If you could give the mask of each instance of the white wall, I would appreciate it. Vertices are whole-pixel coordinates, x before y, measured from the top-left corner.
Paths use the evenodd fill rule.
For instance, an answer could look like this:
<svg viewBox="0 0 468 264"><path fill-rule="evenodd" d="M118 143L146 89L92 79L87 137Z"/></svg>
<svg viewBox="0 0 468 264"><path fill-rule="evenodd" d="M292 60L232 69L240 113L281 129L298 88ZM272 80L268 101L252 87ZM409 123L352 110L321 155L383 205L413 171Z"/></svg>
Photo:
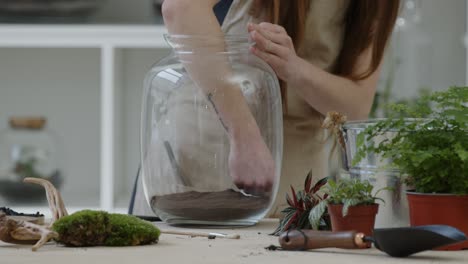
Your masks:
<svg viewBox="0 0 468 264"><path fill-rule="evenodd" d="M423 83L431 86L435 89L444 89L451 85L465 85L465 54L466 52L463 40L466 33L466 0L448 0L443 1L437 0L422 0L423 16L423 29L427 31L433 46L431 54L428 54L432 68L430 79Z"/></svg>
<svg viewBox="0 0 468 264"><path fill-rule="evenodd" d="M395 75L393 90L395 98L405 98L416 96L419 88L426 87L435 90L443 90L452 85L464 85L466 68L465 62L466 52L463 41L466 29L466 0L420 0L421 10L420 23L411 25L407 24L400 33L395 33L392 42L388 55L386 59L379 88L382 89L388 76L390 59L399 58L398 66Z"/></svg>
<svg viewBox="0 0 468 264"><path fill-rule="evenodd" d="M100 123L99 50L95 49L19 49L1 48L0 56L0 132L7 128L9 116L25 116L37 115L46 117L48 121L47 128L58 134L64 150L62 154L64 171L64 185L62 191L64 198L69 205L91 206L95 199L99 199L99 169ZM2 200L0 196L0 205Z"/></svg>

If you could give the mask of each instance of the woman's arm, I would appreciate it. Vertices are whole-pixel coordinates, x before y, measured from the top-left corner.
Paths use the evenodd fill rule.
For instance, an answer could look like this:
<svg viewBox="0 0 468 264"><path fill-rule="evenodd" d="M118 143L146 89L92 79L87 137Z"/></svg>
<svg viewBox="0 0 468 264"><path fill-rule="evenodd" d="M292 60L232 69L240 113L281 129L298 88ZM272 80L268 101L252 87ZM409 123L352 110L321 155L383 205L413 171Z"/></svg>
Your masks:
<svg viewBox="0 0 468 264"><path fill-rule="evenodd" d="M237 83L233 82L231 65L223 56L201 56L196 54L210 54L225 51L225 45L221 28L213 12L213 7L220 0L165 0L162 8L165 24L170 34L183 35L195 35L209 37L214 37L201 45L196 45L191 47L193 54L185 55L179 55L190 60L184 66L197 86L204 91L208 99L216 111L229 136L230 146L229 164L231 176L238 187L249 192L260 193L271 189L275 175L274 164L272 156L261 136L258 126Z"/></svg>
<svg viewBox="0 0 468 264"><path fill-rule="evenodd" d="M217 57L208 55L225 51L225 45L222 32L219 24L212 10L214 6L219 0L201 0L197 1L189 0L164 0L162 9L165 23L168 30L171 35L191 35L200 37L200 40L176 40L177 44L188 44L193 52L193 54L180 55L186 60L191 62L184 65L193 80L205 93L220 117L221 121L231 137L235 139L243 137L244 131L243 124L248 124L254 121L249 111L247 104L237 84L230 82L232 71L228 61L221 56Z"/></svg>
<svg viewBox="0 0 468 264"><path fill-rule="evenodd" d="M214 34L221 35L222 33L221 29L217 20L213 13L213 8L219 0L164 0L162 7L162 12L165 24L170 34L186 34L197 35Z"/></svg>
<svg viewBox="0 0 468 264"><path fill-rule="evenodd" d="M297 56L291 39L287 34L285 30L280 26L268 23L249 24L249 31L253 39L258 44L252 48L252 52L267 62L275 71L279 78L285 81L315 109L324 115L330 111L338 111L345 114L350 120L367 119L371 108L377 84L380 71L380 67L366 79L357 81L331 74ZM362 72L370 66L372 50L370 48L358 57L356 72Z"/></svg>

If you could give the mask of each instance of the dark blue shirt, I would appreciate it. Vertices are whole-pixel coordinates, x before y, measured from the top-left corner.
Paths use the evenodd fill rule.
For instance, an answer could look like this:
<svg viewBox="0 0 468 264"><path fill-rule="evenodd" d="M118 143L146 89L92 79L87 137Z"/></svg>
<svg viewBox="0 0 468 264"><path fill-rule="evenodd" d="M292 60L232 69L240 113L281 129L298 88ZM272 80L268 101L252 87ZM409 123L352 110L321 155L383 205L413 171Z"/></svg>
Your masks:
<svg viewBox="0 0 468 264"><path fill-rule="evenodd" d="M226 16L233 1L234 0L221 0L214 6L213 10L220 25L222 25L223 22Z"/></svg>

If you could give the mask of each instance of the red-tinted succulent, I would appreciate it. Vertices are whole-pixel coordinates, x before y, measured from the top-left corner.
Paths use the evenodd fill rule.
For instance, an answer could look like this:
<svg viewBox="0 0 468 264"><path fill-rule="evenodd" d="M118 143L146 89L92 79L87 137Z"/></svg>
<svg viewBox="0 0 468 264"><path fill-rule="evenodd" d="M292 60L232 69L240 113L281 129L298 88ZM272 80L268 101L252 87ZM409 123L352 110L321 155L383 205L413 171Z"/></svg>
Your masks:
<svg viewBox="0 0 468 264"><path fill-rule="evenodd" d="M278 228L271 235L278 235L285 231L292 229L311 229L311 225L309 221L309 214L312 208L316 206L321 200L326 199L326 195L322 196L317 193L323 185L327 184L328 178L324 178L320 180L312 187L312 173L310 172L305 179L304 190L296 191L291 185L292 198L286 193L286 200L289 206L282 211L284 215L280 222ZM330 230L331 227L328 214L324 214L322 224L320 227L321 230Z"/></svg>

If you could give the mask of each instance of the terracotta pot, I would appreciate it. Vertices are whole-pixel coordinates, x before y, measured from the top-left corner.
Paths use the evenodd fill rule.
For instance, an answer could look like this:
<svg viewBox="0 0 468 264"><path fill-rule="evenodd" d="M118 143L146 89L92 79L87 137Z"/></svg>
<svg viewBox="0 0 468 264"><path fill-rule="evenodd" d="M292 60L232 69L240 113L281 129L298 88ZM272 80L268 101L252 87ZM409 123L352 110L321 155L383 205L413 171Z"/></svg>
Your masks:
<svg viewBox="0 0 468 264"><path fill-rule="evenodd" d="M349 208L348 213L344 218L342 215L342 211L343 205L333 205L329 204L328 207L328 211L331 218L332 231L345 231L354 230L358 232L361 232L368 236L372 235L374 227L375 222L375 218L378 211L378 204L368 205L353 206Z"/></svg>
<svg viewBox="0 0 468 264"><path fill-rule="evenodd" d="M462 195L460 196L448 194L428 194L411 192L407 192L410 214L410 220L411 226L430 225L440 224L441 225L448 225L454 227L468 235L468 195ZM455 250L468 249L468 241L463 242L448 246L439 248L436 250Z"/></svg>

